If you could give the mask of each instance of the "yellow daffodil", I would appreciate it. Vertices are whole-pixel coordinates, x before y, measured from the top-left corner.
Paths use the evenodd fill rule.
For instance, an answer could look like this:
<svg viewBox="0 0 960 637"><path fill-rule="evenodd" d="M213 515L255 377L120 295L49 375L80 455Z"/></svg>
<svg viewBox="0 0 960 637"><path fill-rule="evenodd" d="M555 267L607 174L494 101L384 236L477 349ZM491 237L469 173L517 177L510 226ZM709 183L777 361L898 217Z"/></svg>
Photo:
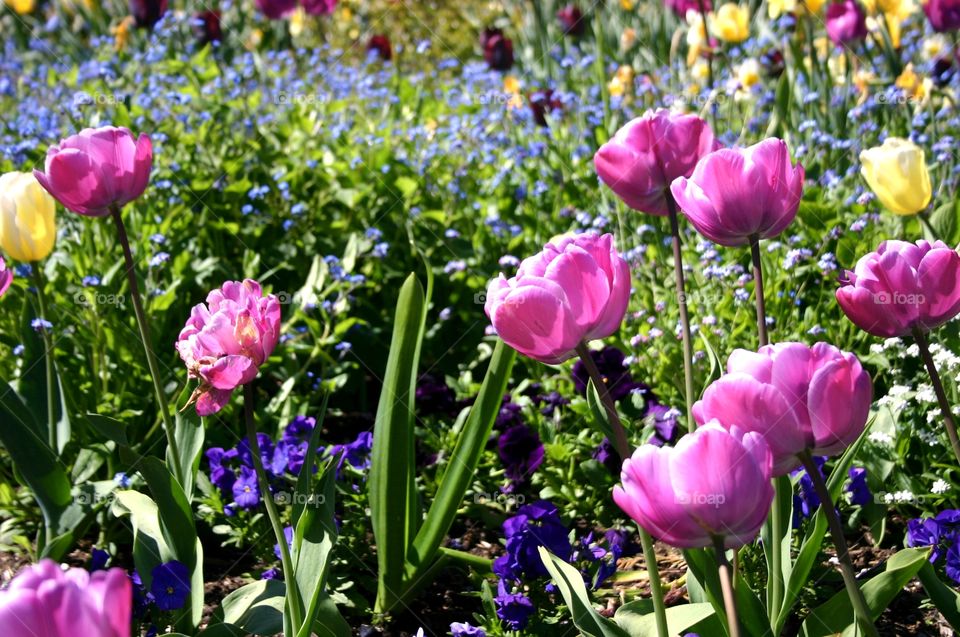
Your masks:
<svg viewBox="0 0 960 637"><path fill-rule="evenodd" d="M895 81L895 86L904 91L905 95L913 100L924 101L929 94L933 81L929 78L925 78L916 73L914 65L909 63Z"/></svg>
<svg viewBox="0 0 960 637"><path fill-rule="evenodd" d="M712 19L711 32L719 39L725 42L734 44L742 42L749 37L749 21L750 17L748 9L737 4L730 2L719 7Z"/></svg>
<svg viewBox="0 0 960 637"><path fill-rule="evenodd" d="M52 250L56 239L55 206L54 200L36 179L32 173L22 172L10 172L0 176L0 249L13 259L25 262L39 261L47 257Z"/></svg>
<svg viewBox="0 0 960 637"><path fill-rule="evenodd" d="M737 75L739 83L743 88L748 89L757 84L761 78L761 68L759 62L754 58L747 58L739 66Z"/></svg>
<svg viewBox="0 0 960 637"><path fill-rule="evenodd" d="M860 157L862 166L861 172L868 185L883 205L897 215L913 215L927 208L932 196L932 189L923 149L908 140L890 137L886 139L882 145L862 151Z"/></svg>

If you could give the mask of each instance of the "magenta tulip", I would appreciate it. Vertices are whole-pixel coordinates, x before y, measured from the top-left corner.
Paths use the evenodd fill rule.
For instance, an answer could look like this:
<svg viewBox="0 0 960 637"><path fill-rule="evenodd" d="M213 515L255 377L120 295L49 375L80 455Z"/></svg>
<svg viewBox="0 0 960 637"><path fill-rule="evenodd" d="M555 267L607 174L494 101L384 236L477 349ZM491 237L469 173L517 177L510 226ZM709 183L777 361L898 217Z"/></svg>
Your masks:
<svg viewBox="0 0 960 637"><path fill-rule="evenodd" d="M129 577L122 569L117 568L91 573L79 568L71 568L65 571L53 561L46 559L21 571L5 590L0 591L0 636L13 637L131 637L132 586Z"/></svg>
<svg viewBox="0 0 960 637"><path fill-rule="evenodd" d="M508 279L502 274L489 285L484 309L499 337L509 345L526 356L548 364L557 364L572 357L579 343L608 336L618 329L626 311L631 284L628 264L614 248L612 235L579 234L547 245L540 253L526 259L520 264L516 276Z"/></svg>
<svg viewBox="0 0 960 637"><path fill-rule="evenodd" d="M196 305L191 312L191 316L179 336L176 348L188 371L189 377L200 379L200 385L187 404L196 403L197 414L207 416L217 412L225 406L235 388L250 382L256 377L259 367L270 355L278 342L281 316L279 300L273 295L264 296L258 282L247 279L242 282L227 281L221 288L210 292L205 303Z"/></svg>
<svg viewBox="0 0 960 637"><path fill-rule="evenodd" d="M744 149L722 149L706 155L696 166L690 178L680 177L672 183L671 190L679 206L695 228L708 239L725 246L747 245L752 238L770 238L782 232L795 218L801 198L804 178L804 168L799 163L792 167L787 146L781 139L770 138Z"/></svg>
<svg viewBox="0 0 960 637"><path fill-rule="evenodd" d="M700 159L720 147L709 125L702 119L694 115L680 115L662 109L632 120L620 129L611 140L604 144L595 154L594 161L597 172L605 184L632 209L665 217L668 213L666 197L673 181L680 177L689 177Z"/></svg>
<svg viewBox="0 0 960 637"><path fill-rule="evenodd" d="M950 32L960 30L960 0L928 0L921 4L926 15L933 29L938 32Z"/></svg>
<svg viewBox="0 0 960 637"><path fill-rule="evenodd" d="M856 0L842 0L838 2L833 2L827 7L825 17L827 34L831 41L837 46L849 45L861 41L867 37L866 15Z"/></svg>
<svg viewBox="0 0 960 637"><path fill-rule="evenodd" d="M700 0L665 0L664 4L673 11L679 18L685 18L689 11L699 12L702 11L706 13L712 12L712 5L711 0L702 0L702 5Z"/></svg>
<svg viewBox="0 0 960 637"><path fill-rule="evenodd" d="M763 347L758 352L736 349L728 359L727 373L710 385L692 409L697 423L718 422L727 428L736 427L763 435L773 454L774 475L785 475L801 464L798 454L808 451L816 456L833 455L842 451L859 437L865 427L872 399L872 382L855 356L823 342L811 346L799 343L780 343Z"/></svg>
<svg viewBox="0 0 960 637"><path fill-rule="evenodd" d="M0 298L4 295L12 283L14 276L13 271L7 267L4 257L0 256Z"/></svg>
<svg viewBox="0 0 960 637"><path fill-rule="evenodd" d="M732 429L728 430L716 423L710 423L682 437L675 447L640 446L623 464L621 484L614 488L613 497L618 506L654 537L678 548L693 548L713 546L716 538L722 538L726 548L736 548L753 541L766 518L774 495L771 483L771 454L761 435Z"/></svg>
<svg viewBox="0 0 960 637"><path fill-rule="evenodd" d="M297 0L255 0L256 7L263 15L269 19L275 20L285 18L294 12L297 7Z"/></svg>
<svg viewBox="0 0 960 637"><path fill-rule="evenodd" d="M148 185L152 164L152 146L150 138L143 133L136 139L128 129L107 126L95 129L85 129L50 148L47 153L44 171L34 170L35 177L48 192L69 210L85 216L105 216L115 207L120 208L141 196Z"/></svg>
<svg viewBox="0 0 960 637"><path fill-rule="evenodd" d="M302 0L302 5L306 13L310 15L323 16L332 15L337 7L337 0Z"/></svg>
<svg viewBox="0 0 960 637"><path fill-rule="evenodd" d="M836 297L843 311L854 324L871 334L882 337L904 336L917 328L926 331L936 328L960 313L960 255L941 241L929 242L923 239L913 243L896 240L882 242L877 250L860 258L853 271L846 271L841 281L842 285L836 292Z"/></svg>

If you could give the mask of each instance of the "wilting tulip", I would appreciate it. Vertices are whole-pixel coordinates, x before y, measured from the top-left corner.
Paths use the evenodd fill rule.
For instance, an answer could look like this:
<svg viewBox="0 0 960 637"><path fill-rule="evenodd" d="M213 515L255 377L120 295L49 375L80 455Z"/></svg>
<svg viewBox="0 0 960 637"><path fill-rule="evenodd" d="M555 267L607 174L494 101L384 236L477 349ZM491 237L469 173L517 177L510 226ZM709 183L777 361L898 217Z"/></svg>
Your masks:
<svg viewBox="0 0 960 637"><path fill-rule="evenodd" d="M938 32L950 32L960 29L960 0L927 0L921 3L924 11L933 29Z"/></svg>
<svg viewBox="0 0 960 637"><path fill-rule="evenodd" d="M617 330L625 314L631 285L628 265L615 249L612 235L580 234L547 244L541 252L524 260L519 266L516 276L508 279L502 274L489 285L484 309L499 337L522 354L547 364L557 364L572 357L579 343L608 336Z"/></svg>
<svg viewBox="0 0 960 637"><path fill-rule="evenodd" d="M16 260L26 262L43 260L51 253L56 238L55 207L54 200L41 186L33 174L22 172L11 172L0 176L0 246L6 254Z"/></svg>
<svg viewBox="0 0 960 637"><path fill-rule="evenodd" d="M12 283L14 276L13 271L8 268L5 261L1 255L0 258L0 298L4 295Z"/></svg>
<svg viewBox="0 0 960 637"><path fill-rule="evenodd" d="M321 16L332 15L337 7L337 0L302 0L301 4L304 8L305 12L310 15Z"/></svg>
<svg viewBox="0 0 960 637"><path fill-rule="evenodd" d="M860 158L862 164L861 173L871 189L886 208L899 215L913 215L925 209L930 202L932 195L932 187L923 149L908 140L890 137L880 146L861 151Z"/></svg>
<svg viewBox="0 0 960 637"><path fill-rule="evenodd" d="M915 243L891 240L881 243L877 250L860 258L854 270L845 272L836 296L841 308L850 320L868 333L882 337L907 336L915 327L925 331L938 327L960 313L960 256L943 242L920 240Z"/></svg>
<svg viewBox="0 0 960 637"><path fill-rule="evenodd" d="M772 463L770 452L762 436L733 429L729 431L715 422L682 437L675 447L640 446L623 464L621 484L614 488L613 497L618 506L654 537L679 548L713 547L716 537L722 537L726 548L737 548L752 541L767 517L774 494L770 480Z"/></svg>
<svg viewBox="0 0 960 637"><path fill-rule="evenodd" d="M780 343L763 347L757 352L737 349L728 358L727 373L710 385L692 409L697 423L718 422L727 428L736 427L763 435L773 454L773 475L785 475L801 464L798 454L808 451L817 456L833 455L842 451L860 436L868 418L872 397L872 382L855 356L823 342L811 346L799 343Z"/></svg>
<svg viewBox="0 0 960 637"><path fill-rule="evenodd" d="M228 281L220 288L209 293L205 304L198 304L192 309L190 318L180 333L176 348L188 371L189 377L200 379L200 384L188 404L196 403L197 414L207 416L217 412L225 406L235 388L250 382L256 377L259 367L270 355L278 342L281 316L279 300L273 295L264 296L259 282L247 279L242 282Z"/></svg>
<svg viewBox="0 0 960 637"><path fill-rule="evenodd" d="M838 46L848 45L863 40L867 35L866 16L859 4L854 0L842 0L831 3L827 8L825 17L827 34L831 41Z"/></svg>
<svg viewBox="0 0 960 637"><path fill-rule="evenodd" d="M701 158L690 178L681 177L673 182L671 190L680 208L699 232L716 243L727 246L736 246L749 244L751 237L770 238L782 232L795 218L801 198L804 176L803 165L792 166L786 145L781 139L770 138L745 149L720 149Z"/></svg>
<svg viewBox="0 0 960 637"><path fill-rule="evenodd" d="M546 127L549 125L547 115L557 112L558 113L562 111L563 105L552 89L543 89L545 90L534 91L528 95L528 102L531 113L535 122L542 127Z"/></svg>
<svg viewBox="0 0 960 637"><path fill-rule="evenodd" d="M163 17L167 10L168 6L167 0L129 0L129 10L138 28L151 28Z"/></svg>
<svg viewBox="0 0 960 637"><path fill-rule="evenodd" d="M566 34L576 37L580 37L584 34L586 27L586 23L582 12L575 4L569 4L558 10L557 17L561 26Z"/></svg>
<svg viewBox="0 0 960 637"><path fill-rule="evenodd" d="M11 637L130 637L131 633L132 587L129 577L122 569L117 568L89 573L85 569L74 568L64 571L53 561L46 559L21 571L5 590L0 591L0 634Z"/></svg>
<svg viewBox="0 0 960 637"><path fill-rule="evenodd" d="M514 58L512 42L509 38L504 37L501 29L489 28L483 31L480 38L480 42L484 58L491 70L505 71L510 69L514 62Z"/></svg>
<svg viewBox="0 0 960 637"><path fill-rule="evenodd" d="M128 129L108 126L95 129L85 129L50 148L47 153L44 171L34 170L34 174L42 186L70 211L87 216L106 216L114 207L119 208L141 196L148 184L152 163L152 145L149 137L143 133L136 139Z"/></svg>
<svg viewBox="0 0 960 637"><path fill-rule="evenodd" d="M710 25L712 33L719 39L725 42L735 44L742 42L749 37L749 9L732 2L728 2L718 8Z"/></svg>
<svg viewBox="0 0 960 637"><path fill-rule="evenodd" d="M594 161L597 172L605 184L631 208L654 215L666 216L668 212L666 197L671 183L679 177L690 177L699 159L719 147L708 124L697 115L675 114L663 109L629 121L606 143L595 154Z"/></svg>
<svg viewBox="0 0 960 637"><path fill-rule="evenodd" d="M266 17L273 20L282 19L288 16L296 10L297 6L297 0L254 0L258 10Z"/></svg>
<svg viewBox="0 0 960 637"><path fill-rule="evenodd" d="M376 54L381 59L385 61L391 60L392 56L392 50L390 41L387 36L380 34L372 36L368 42L367 49L368 54L372 52Z"/></svg>
<svg viewBox="0 0 960 637"><path fill-rule="evenodd" d="M205 45L214 42L222 41L221 15L219 11L215 10L207 10L195 14L193 20L193 33L200 45Z"/></svg>

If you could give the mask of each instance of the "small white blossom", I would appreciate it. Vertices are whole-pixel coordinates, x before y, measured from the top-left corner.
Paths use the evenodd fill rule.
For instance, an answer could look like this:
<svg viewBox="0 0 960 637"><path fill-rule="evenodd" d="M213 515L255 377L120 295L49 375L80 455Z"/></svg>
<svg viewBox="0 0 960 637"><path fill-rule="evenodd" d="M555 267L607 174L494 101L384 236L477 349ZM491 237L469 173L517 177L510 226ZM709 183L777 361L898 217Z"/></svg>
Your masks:
<svg viewBox="0 0 960 637"><path fill-rule="evenodd" d="M945 493L950 490L951 487L949 483L941 479L937 479L934 483L931 488L931 493L938 495Z"/></svg>

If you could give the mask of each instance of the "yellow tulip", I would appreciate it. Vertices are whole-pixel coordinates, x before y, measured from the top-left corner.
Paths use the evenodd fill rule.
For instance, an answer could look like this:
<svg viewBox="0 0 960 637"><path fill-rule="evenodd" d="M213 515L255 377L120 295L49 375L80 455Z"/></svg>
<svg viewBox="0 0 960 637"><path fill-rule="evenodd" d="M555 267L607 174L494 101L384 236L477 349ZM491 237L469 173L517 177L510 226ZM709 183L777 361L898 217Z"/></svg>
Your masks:
<svg viewBox="0 0 960 637"><path fill-rule="evenodd" d="M26 15L32 13L36 6L36 0L4 0L4 3L8 5L13 11L20 15Z"/></svg>
<svg viewBox="0 0 960 637"><path fill-rule="evenodd" d="M741 43L749 37L749 10L731 2L721 6L713 17L711 30L718 39L728 43Z"/></svg>
<svg viewBox="0 0 960 637"><path fill-rule="evenodd" d="M817 14L823 6L827 0L806 0L802 3L805 10L812 14Z"/></svg>
<svg viewBox="0 0 960 637"><path fill-rule="evenodd" d="M0 249L15 260L27 262L42 260L49 255L53 248L56 236L55 213L55 204L53 199L31 173L19 172L10 172L0 176Z"/></svg>
<svg viewBox="0 0 960 637"><path fill-rule="evenodd" d="M782 15L796 12L797 8L797 0L768 0L768 15L770 19L775 19Z"/></svg>
<svg viewBox="0 0 960 637"><path fill-rule="evenodd" d="M932 196L932 188L923 150L911 141L899 138L886 138L881 146L861 151L860 158L862 164L861 173L871 189L883 205L897 215L913 215L927 208Z"/></svg>

